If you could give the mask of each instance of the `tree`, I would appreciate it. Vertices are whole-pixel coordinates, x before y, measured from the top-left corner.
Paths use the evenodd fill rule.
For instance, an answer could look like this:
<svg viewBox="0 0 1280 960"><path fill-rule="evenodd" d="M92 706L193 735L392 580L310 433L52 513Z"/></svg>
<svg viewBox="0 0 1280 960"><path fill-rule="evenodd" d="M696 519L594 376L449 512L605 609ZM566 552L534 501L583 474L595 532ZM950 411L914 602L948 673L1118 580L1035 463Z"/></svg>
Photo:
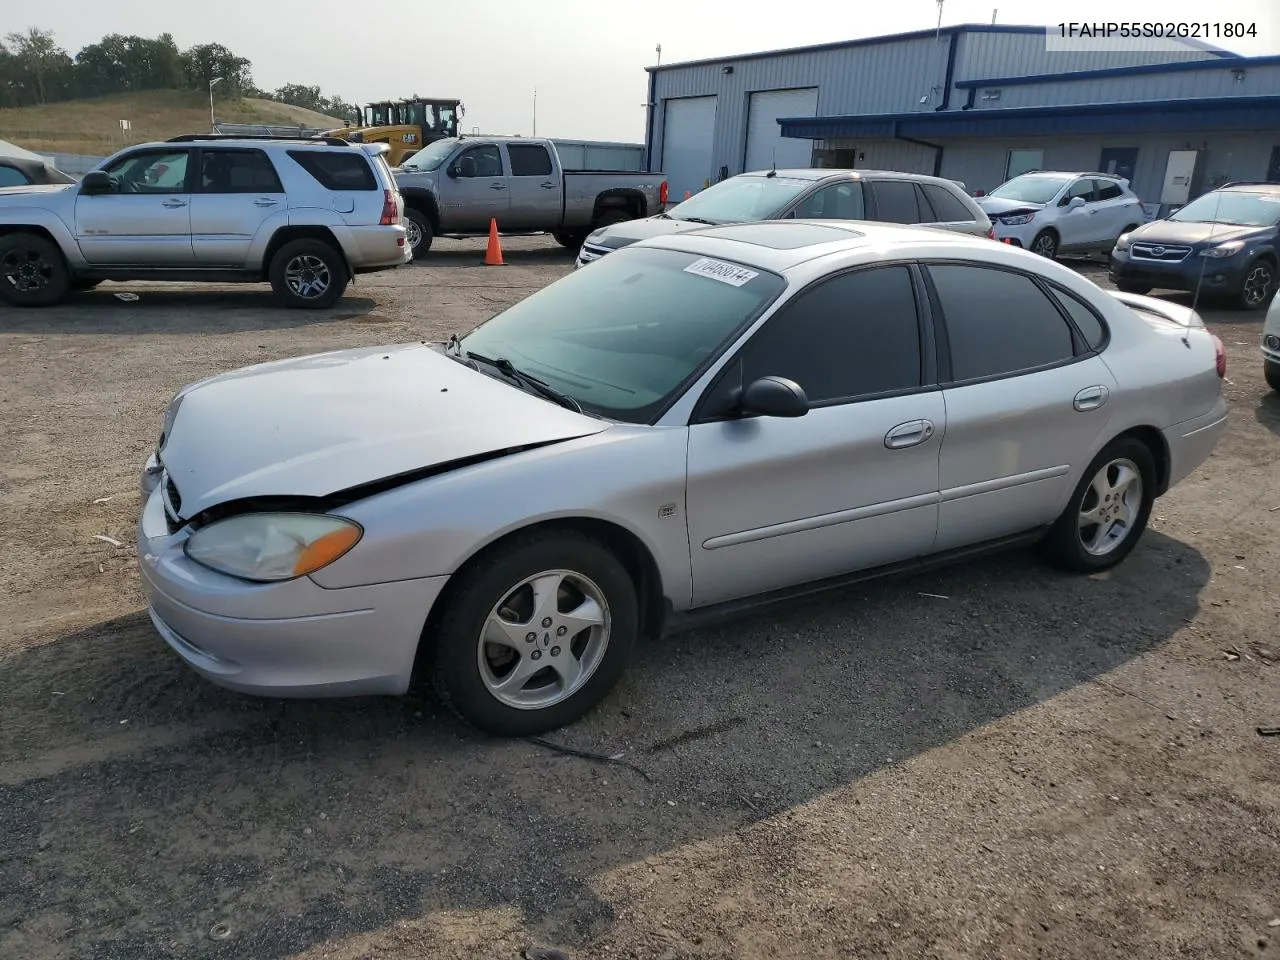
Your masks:
<svg viewBox="0 0 1280 960"><path fill-rule="evenodd" d="M212 43L194 46L181 54L183 70L189 86L205 90L214 79L223 78L224 95L239 96L253 87L250 60L238 56L221 44Z"/></svg>
<svg viewBox="0 0 1280 960"><path fill-rule="evenodd" d="M18 79L24 89L19 95L19 102L27 101L39 105L66 95L72 76L73 62L63 49L57 45L52 32L32 27L25 33L11 32L6 38L18 67Z"/></svg>

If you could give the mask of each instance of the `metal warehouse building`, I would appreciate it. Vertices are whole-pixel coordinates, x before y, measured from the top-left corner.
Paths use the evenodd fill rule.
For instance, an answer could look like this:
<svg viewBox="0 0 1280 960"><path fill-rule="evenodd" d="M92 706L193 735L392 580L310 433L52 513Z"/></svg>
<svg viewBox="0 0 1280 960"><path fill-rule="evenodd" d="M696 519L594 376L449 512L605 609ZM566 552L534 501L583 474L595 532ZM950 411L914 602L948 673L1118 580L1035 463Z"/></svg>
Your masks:
<svg viewBox="0 0 1280 960"><path fill-rule="evenodd" d="M988 191L1012 176L1033 169L1104 171L1126 176L1146 204L1179 204L1228 180L1280 180L1280 56L1246 58L1196 42L1152 41L1147 50L1048 50L1044 27L965 25L936 30L649 68L648 163L667 174L673 200L728 175L768 168L823 166L931 173L964 182L971 191Z"/></svg>

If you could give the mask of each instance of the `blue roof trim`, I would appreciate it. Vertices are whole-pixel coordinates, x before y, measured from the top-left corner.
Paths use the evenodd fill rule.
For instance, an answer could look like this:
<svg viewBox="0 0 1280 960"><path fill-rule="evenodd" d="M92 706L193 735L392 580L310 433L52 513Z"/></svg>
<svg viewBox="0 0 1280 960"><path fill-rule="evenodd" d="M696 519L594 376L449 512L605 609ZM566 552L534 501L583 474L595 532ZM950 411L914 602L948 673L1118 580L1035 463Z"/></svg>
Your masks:
<svg viewBox="0 0 1280 960"><path fill-rule="evenodd" d="M648 73L688 67L714 65L797 54L852 48L928 38L939 34L946 35L954 33L1039 34L1043 34L1047 28L1039 26L971 24L942 26L941 30L931 29L866 38L862 38L812 45L774 49L761 52L725 55L725 56L644 67Z"/></svg>
<svg viewBox="0 0 1280 960"><path fill-rule="evenodd" d="M779 118L782 136L800 139L829 139L839 137L886 139L937 137L1004 136L1117 133L1135 134L1207 130L1280 128L1280 96L1187 99L922 113L827 117Z"/></svg>
<svg viewBox="0 0 1280 960"><path fill-rule="evenodd" d="M973 79L956 81L955 86L959 88L1010 86L1071 81L1085 81L1117 77L1126 77L1199 71L1215 69L1247 69L1251 67L1262 67L1280 64L1280 55L1249 57L1231 55L1210 59L1094 70L1010 77Z"/></svg>

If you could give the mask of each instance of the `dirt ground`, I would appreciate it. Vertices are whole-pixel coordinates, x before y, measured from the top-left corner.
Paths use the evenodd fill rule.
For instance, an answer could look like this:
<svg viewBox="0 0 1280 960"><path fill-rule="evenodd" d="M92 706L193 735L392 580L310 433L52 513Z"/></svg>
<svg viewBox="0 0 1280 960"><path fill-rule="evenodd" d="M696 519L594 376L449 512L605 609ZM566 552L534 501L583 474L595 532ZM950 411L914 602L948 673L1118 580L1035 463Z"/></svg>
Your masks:
<svg viewBox="0 0 1280 960"><path fill-rule="evenodd" d="M1022 553L855 590L643 647L620 688L586 720L553 736L558 743L626 759L644 772L472 734L426 700L264 701L221 692L180 665L144 617L133 545L138 471L158 432L163 404L185 382L247 363L341 347L441 337L469 326L571 269L570 256L542 238L508 241L506 268L479 267L482 244L441 242L426 262L361 281L335 309L318 315L276 310L265 289L107 285L58 309L0 314L0 958L140 958L515 958L531 943L576 957L693 958L1239 958L1280 956L1280 739L1258 736L1255 727L1280 725L1280 471L1280 400L1265 391L1257 351L1261 316L1204 310L1230 351L1231 428L1209 463L1158 503L1144 544L1111 576L1066 577Z"/></svg>

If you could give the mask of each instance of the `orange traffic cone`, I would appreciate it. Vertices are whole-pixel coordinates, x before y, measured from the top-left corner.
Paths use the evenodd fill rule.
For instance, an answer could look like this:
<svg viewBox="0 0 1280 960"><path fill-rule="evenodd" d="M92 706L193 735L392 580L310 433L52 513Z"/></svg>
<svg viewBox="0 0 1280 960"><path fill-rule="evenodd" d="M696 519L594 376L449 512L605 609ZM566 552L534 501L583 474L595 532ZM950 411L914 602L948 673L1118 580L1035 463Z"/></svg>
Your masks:
<svg viewBox="0 0 1280 960"><path fill-rule="evenodd" d="M491 218L486 255L483 261L484 265L505 265L498 233L496 218Z"/></svg>

